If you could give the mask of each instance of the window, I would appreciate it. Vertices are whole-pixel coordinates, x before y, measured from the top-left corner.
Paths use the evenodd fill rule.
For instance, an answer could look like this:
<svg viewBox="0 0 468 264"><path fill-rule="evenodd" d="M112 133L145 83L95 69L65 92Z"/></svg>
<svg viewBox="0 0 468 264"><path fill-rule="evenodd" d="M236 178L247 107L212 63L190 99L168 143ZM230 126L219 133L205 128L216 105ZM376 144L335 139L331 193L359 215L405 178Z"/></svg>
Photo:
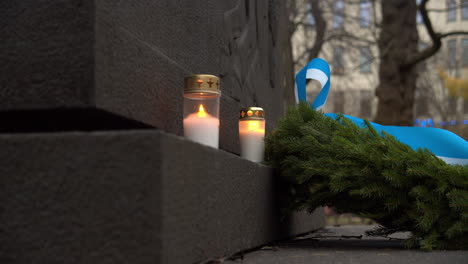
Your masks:
<svg viewBox="0 0 468 264"><path fill-rule="evenodd" d="M359 6L359 22L361 27L368 27L370 26L371 12L371 2L370 4L369 0L361 0Z"/></svg>
<svg viewBox="0 0 468 264"><path fill-rule="evenodd" d="M333 64L332 62L333 69L333 73L336 74L344 74L344 60L343 58L344 48L340 46L338 46L333 48Z"/></svg>
<svg viewBox="0 0 468 264"><path fill-rule="evenodd" d="M464 38L462 41L463 53L462 61L462 65L463 67L467 67L468 65L468 38Z"/></svg>
<svg viewBox="0 0 468 264"><path fill-rule="evenodd" d="M421 51L427 48L429 45L427 42L420 41L418 44L418 51Z"/></svg>
<svg viewBox="0 0 468 264"><path fill-rule="evenodd" d="M344 1L342 0L336 0L333 5L333 28L342 28L344 23Z"/></svg>
<svg viewBox="0 0 468 264"><path fill-rule="evenodd" d="M454 96L449 96L448 99L448 110L447 108L446 113L449 117L449 120L456 116L457 114L457 100L458 98Z"/></svg>
<svg viewBox="0 0 468 264"><path fill-rule="evenodd" d="M463 107L465 115L466 114L468 114L468 100L465 99L463 103ZM465 124L465 121L464 122Z"/></svg>
<svg viewBox="0 0 468 264"><path fill-rule="evenodd" d="M418 9L417 13L416 20L418 24L422 24L423 22L422 16L421 15ZM421 2L421 0L416 0L417 6L418 4L418 7Z"/></svg>
<svg viewBox="0 0 468 264"><path fill-rule="evenodd" d="M468 20L468 0L461 0L461 15L463 20Z"/></svg>
<svg viewBox="0 0 468 264"><path fill-rule="evenodd" d="M372 116L372 102L374 97L374 93L371 91L365 90L361 90L361 102L360 113L359 117L364 118L368 118L369 120Z"/></svg>
<svg viewBox="0 0 468 264"><path fill-rule="evenodd" d="M306 4L305 7L306 12L305 15L305 25L308 26L314 27L315 25L315 19L313 15L312 14L312 5L310 4Z"/></svg>
<svg viewBox="0 0 468 264"><path fill-rule="evenodd" d="M446 3L448 11L447 12L447 21L455 21L456 19L457 7L456 2L455 0L447 0Z"/></svg>
<svg viewBox="0 0 468 264"><path fill-rule="evenodd" d="M447 45L447 67L450 68L455 68L456 66L456 40L454 39L450 39L452 40L448 40Z"/></svg>
<svg viewBox="0 0 468 264"><path fill-rule="evenodd" d="M344 92L342 91L337 91L332 94L333 105L333 112L338 113L343 113L344 111Z"/></svg>
<svg viewBox="0 0 468 264"><path fill-rule="evenodd" d="M465 114L468 114L468 100L464 99L466 100L463 100L463 112L465 112ZM464 119L463 122L466 126L467 125L466 122L467 121L465 117L465 121Z"/></svg>
<svg viewBox="0 0 468 264"><path fill-rule="evenodd" d="M415 104L414 103L415 111L415 115L418 116L428 116L429 114L429 108L430 98L432 98L423 92L419 92L419 96L416 97Z"/></svg>
<svg viewBox="0 0 468 264"><path fill-rule="evenodd" d="M306 25L311 26L315 26L315 19L312 13L312 6L309 4L307 4L306 7L306 11L307 13L305 19Z"/></svg>
<svg viewBox="0 0 468 264"><path fill-rule="evenodd" d="M371 71L371 65L372 55L369 47L360 47L360 63L359 65L361 74L362 73L370 73Z"/></svg>

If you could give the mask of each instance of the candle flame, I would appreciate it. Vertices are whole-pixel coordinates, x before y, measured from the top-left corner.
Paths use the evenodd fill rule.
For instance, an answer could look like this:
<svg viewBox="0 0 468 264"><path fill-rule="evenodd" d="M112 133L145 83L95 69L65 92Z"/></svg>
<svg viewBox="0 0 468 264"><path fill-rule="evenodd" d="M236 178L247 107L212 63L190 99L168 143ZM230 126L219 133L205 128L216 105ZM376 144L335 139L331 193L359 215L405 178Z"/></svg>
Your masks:
<svg viewBox="0 0 468 264"><path fill-rule="evenodd" d="M242 134L260 134L264 135L265 133L264 125L264 121L250 120L242 121L241 119L239 122L239 133Z"/></svg>
<svg viewBox="0 0 468 264"><path fill-rule="evenodd" d="M259 122L257 121L249 121L248 124L248 129L251 130L257 130L259 127Z"/></svg>
<svg viewBox="0 0 468 264"><path fill-rule="evenodd" d="M203 105L202 104L199 106L199 110L197 114L198 116L199 117L206 117L207 115L207 114L204 109Z"/></svg>

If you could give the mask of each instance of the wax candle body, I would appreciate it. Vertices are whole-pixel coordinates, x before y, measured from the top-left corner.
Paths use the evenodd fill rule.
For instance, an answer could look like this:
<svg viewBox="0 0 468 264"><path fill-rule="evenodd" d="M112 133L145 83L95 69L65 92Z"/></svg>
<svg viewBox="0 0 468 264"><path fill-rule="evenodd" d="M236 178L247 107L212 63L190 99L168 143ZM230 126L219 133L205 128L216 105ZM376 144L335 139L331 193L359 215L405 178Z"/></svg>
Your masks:
<svg viewBox="0 0 468 264"><path fill-rule="evenodd" d="M239 132L241 153L241 157L250 160L254 162L262 162L264 157L264 137L265 133L264 126L264 121L257 121L248 120L244 121L239 121Z"/></svg>
<svg viewBox="0 0 468 264"><path fill-rule="evenodd" d="M184 131L184 136L189 139L196 142L216 148L218 148L219 142L219 119L216 118L203 111L203 106L200 106L199 112L188 115L183 121Z"/></svg>

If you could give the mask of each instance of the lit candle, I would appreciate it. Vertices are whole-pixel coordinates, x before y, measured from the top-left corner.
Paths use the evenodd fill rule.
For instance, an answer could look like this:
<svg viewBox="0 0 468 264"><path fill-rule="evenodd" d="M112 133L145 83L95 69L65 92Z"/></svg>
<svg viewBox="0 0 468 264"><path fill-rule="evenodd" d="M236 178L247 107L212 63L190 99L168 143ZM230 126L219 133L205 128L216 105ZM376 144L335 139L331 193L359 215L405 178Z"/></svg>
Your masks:
<svg viewBox="0 0 468 264"><path fill-rule="evenodd" d="M262 162L264 155L264 147L265 125L264 112L262 108L256 107L249 107L240 111L239 130L241 157L250 160L254 162Z"/></svg>
<svg viewBox="0 0 468 264"><path fill-rule="evenodd" d="M221 94L219 86L219 78L213 75L201 74L198 74L185 77L184 100L184 115L183 124L185 137L191 140L211 147L218 148L219 134L219 99Z"/></svg>
<svg viewBox="0 0 468 264"><path fill-rule="evenodd" d="M202 104L200 104L198 112L189 115L183 120L184 130L184 136L196 142L216 148L218 148L219 128L219 119L212 116L210 114L206 113Z"/></svg>

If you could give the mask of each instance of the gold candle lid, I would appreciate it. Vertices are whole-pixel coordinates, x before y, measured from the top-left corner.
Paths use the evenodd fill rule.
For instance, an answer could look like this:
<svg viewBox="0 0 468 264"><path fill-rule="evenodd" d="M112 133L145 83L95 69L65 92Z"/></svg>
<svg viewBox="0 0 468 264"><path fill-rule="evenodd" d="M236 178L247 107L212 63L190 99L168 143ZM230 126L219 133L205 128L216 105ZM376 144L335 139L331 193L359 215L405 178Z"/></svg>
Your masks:
<svg viewBox="0 0 468 264"><path fill-rule="evenodd" d="M219 77L215 76L216 75L202 74L193 74L195 75L190 75L185 77L185 85L184 92L187 93L211 93L220 94L220 82Z"/></svg>
<svg viewBox="0 0 468 264"><path fill-rule="evenodd" d="M242 108L240 111L240 115L239 120L264 120L265 116L265 112L264 112L263 108L257 107L248 107L246 108Z"/></svg>

